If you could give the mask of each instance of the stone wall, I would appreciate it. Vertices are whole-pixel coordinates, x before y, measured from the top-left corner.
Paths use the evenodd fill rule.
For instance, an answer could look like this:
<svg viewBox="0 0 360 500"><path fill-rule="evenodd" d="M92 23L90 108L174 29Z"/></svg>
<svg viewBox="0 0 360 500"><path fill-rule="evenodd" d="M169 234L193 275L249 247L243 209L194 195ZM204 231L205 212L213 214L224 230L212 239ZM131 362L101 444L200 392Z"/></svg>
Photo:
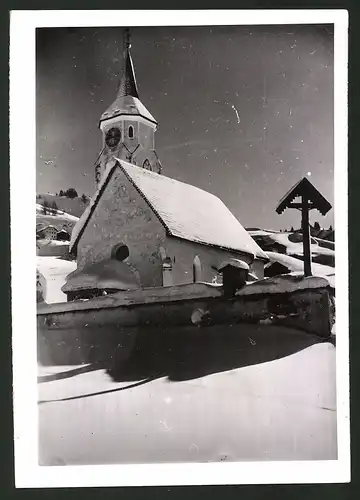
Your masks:
<svg viewBox="0 0 360 500"><path fill-rule="evenodd" d="M112 356L116 351L118 356L128 356L137 335L142 332L153 338L158 334L171 335L175 332L197 333L202 329L205 340L209 328L218 326L219 335L229 326L239 335L247 335L246 324L280 325L298 329L329 340L331 329L331 312L328 288L307 288L281 293L282 286L268 287L268 293L259 294L257 287L248 286L248 292L230 299L223 297L220 288L202 284L192 284L175 287L124 292L112 296L90 300L86 302L47 305L39 303L37 316L38 334L38 357L41 364L79 364L85 362L101 361Z"/></svg>

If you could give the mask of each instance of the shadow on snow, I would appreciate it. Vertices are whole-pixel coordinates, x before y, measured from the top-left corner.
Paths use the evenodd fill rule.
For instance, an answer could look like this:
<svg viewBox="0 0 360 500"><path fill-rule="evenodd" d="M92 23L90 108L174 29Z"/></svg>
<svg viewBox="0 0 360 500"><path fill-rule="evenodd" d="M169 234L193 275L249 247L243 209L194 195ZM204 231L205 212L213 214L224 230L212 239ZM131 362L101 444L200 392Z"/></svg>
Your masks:
<svg viewBox="0 0 360 500"><path fill-rule="evenodd" d="M282 326L250 324L238 324L231 326L217 326L188 330L184 328L178 331L160 331L142 330L137 333L134 345L127 356L120 358L109 353L106 360L92 360L91 363L62 372L39 377L38 382L43 383L73 377L88 372L105 369L108 376L115 382L135 382L127 386L102 392L92 393L95 395L122 390L140 385L158 378L167 377L168 381L174 382L194 379L208 375L272 361L294 354L315 344L325 342L322 338L297 330ZM67 352L68 359L61 359L58 365L71 365L71 348Z"/></svg>

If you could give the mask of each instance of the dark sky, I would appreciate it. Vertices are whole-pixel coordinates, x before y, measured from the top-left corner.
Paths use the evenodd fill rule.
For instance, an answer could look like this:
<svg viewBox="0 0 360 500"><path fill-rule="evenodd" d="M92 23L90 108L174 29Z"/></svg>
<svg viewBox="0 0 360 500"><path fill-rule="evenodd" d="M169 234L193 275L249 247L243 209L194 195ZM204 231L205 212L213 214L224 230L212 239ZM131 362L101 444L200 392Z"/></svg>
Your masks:
<svg viewBox="0 0 360 500"><path fill-rule="evenodd" d="M184 27L148 27L131 29L132 53L141 101L159 122L156 138L156 148L163 166L163 174L192 184L218 195L245 226L272 228L300 227L300 213L291 209L280 216L274 211L278 201L293 184L306 175L333 204L333 69L333 26L289 26ZM98 127L100 115L115 98L122 55L123 28L37 29L37 192L53 192L72 187L91 196L95 192L94 163L101 149L101 133ZM327 227L333 223L333 209L325 218L315 211L310 219Z"/></svg>

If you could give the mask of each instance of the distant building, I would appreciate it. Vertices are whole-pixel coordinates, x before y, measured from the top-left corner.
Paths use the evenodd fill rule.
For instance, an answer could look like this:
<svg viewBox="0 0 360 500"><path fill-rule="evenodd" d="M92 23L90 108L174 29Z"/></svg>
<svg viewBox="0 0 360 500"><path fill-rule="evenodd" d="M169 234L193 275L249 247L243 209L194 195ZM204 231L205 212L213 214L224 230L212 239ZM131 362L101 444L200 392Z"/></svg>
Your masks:
<svg viewBox="0 0 360 500"><path fill-rule="evenodd" d="M57 232L56 239L60 241L70 241L70 233L64 229L62 229Z"/></svg>
<svg viewBox="0 0 360 500"><path fill-rule="evenodd" d="M57 238L58 231L57 228L52 225L49 225L37 231L37 239L45 239L56 240Z"/></svg>
<svg viewBox="0 0 360 500"><path fill-rule="evenodd" d="M287 253L287 247L284 245L276 241L269 235L264 234L266 235L260 234L262 235L258 235L251 233L250 233L255 242L266 252L275 252L285 254Z"/></svg>
<svg viewBox="0 0 360 500"><path fill-rule="evenodd" d="M141 287L158 287L202 281L211 282L216 280L219 274L219 267L224 260L234 258L244 260L250 267L250 271L261 279L264 274L264 263L268 261L267 255L257 244L221 200L212 194L188 184L172 179L161 174L161 167L154 149L154 134L157 123L139 100L134 71L130 53L130 44L126 42L124 68L116 101L101 117L100 126L103 133L104 143L96 171L97 191L80 219L72 231L70 251L77 256L78 270L87 269L89 265L110 259L125 262L136 275ZM70 291L71 276L67 287Z"/></svg>

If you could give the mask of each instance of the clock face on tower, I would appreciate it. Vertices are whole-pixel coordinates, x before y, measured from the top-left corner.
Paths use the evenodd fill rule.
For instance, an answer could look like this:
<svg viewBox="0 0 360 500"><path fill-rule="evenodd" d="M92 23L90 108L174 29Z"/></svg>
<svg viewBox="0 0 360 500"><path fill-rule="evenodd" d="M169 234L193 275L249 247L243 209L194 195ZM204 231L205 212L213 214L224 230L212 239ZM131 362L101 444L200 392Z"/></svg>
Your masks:
<svg viewBox="0 0 360 500"><path fill-rule="evenodd" d="M121 137L121 132L119 128L112 127L114 128L109 129L105 137L105 142L108 147L112 148L116 146L117 146L120 141Z"/></svg>

